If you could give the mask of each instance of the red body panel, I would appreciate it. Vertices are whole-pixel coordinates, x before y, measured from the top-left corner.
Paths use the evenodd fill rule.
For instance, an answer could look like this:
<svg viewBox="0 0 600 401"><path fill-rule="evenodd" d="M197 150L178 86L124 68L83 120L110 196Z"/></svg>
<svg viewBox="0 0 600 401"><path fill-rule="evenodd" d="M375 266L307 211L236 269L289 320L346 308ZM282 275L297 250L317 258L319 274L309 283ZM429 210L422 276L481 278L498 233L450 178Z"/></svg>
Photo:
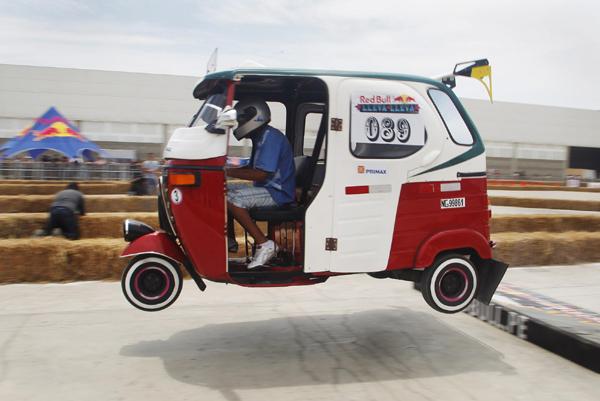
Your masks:
<svg viewBox="0 0 600 401"><path fill-rule="evenodd" d="M426 268L432 264L437 254L443 251L447 250L465 248L474 248L483 259L488 259L492 257L491 249L489 241L484 238L483 235L473 229L461 228L462 229L445 230L434 234L425 241L419 250L415 262L414 268Z"/></svg>
<svg viewBox="0 0 600 401"><path fill-rule="evenodd" d="M476 249L482 258L491 258L491 251L489 247L490 230L486 178L467 178L455 182L460 184L460 190L441 192L441 184L453 184L446 182L431 182L409 183L402 185L387 270L416 267L427 267L420 265L441 251L468 247ZM452 209L441 209L441 199L465 198L465 207ZM438 234L445 232L449 233L436 239Z"/></svg>
<svg viewBox="0 0 600 401"><path fill-rule="evenodd" d="M143 236L128 244L121 254L120 256L124 257L147 253L154 253L162 255L174 260L181 264L185 263L187 259L179 247L172 238L162 232L154 232Z"/></svg>
<svg viewBox="0 0 600 401"><path fill-rule="evenodd" d="M203 277L216 280L228 280L227 268L228 258L226 242L226 181L224 171L220 170L211 171L207 170L182 169L170 169L169 174L179 172L201 172L201 186L177 187L181 192L181 200L180 204L170 203L171 211L174 218L176 231L196 271ZM205 160L168 160L166 165L189 166L204 166L223 167L226 161L226 156L217 158ZM168 194L169 198L174 187L169 184Z"/></svg>

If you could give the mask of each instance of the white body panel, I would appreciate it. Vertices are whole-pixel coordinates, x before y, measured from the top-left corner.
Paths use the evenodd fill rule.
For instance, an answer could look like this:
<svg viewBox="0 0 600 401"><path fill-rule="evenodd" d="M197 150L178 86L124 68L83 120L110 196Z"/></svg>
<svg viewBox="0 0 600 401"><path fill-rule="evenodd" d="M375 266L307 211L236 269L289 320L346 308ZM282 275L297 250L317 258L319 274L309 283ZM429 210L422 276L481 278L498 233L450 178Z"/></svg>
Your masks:
<svg viewBox="0 0 600 401"><path fill-rule="evenodd" d="M194 160L200 160L223 156L227 154L228 139L228 135L208 133L204 127L179 128L175 130L164 151L162 158Z"/></svg>
<svg viewBox="0 0 600 401"><path fill-rule="evenodd" d="M309 272L329 271L336 272L375 272L385 270L388 263L396 215L402 184L407 182L434 181L457 181L457 172L485 171L485 155L480 155L450 168L419 174L467 152L472 147L456 145L450 138L444 125L427 93L430 86L422 83L366 80L357 78L322 78L327 82L331 94L329 118L342 118L342 131L329 131L327 146L327 170L322 188L307 211L305 223L305 252L304 271ZM403 158L358 158L351 153L351 131L364 129L356 121L352 128L352 117L357 118L356 105L351 103L360 93L375 94L408 95L420 105L419 115L427 133L427 140L417 152ZM337 251L325 251L326 238L337 238ZM369 187L369 193L357 194L346 194L346 188ZM386 172L383 174L364 174L369 170ZM374 114L381 122L383 114ZM382 144L387 147L401 144ZM359 166L363 172L359 174Z"/></svg>

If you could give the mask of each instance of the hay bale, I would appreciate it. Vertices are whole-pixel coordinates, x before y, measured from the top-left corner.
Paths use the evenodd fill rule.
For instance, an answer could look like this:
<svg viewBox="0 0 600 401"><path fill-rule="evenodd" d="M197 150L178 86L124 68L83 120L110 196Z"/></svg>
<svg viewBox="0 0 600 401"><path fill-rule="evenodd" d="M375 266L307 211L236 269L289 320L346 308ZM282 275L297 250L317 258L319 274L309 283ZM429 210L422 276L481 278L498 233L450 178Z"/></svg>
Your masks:
<svg viewBox="0 0 600 401"><path fill-rule="evenodd" d="M597 211L600 211L600 201L565 200L559 199L526 198L521 198L498 196L489 196L489 200L493 206L505 206L529 208L556 209L565 210Z"/></svg>
<svg viewBox="0 0 600 401"><path fill-rule="evenodd" d="M66 282L73 281L104 280L120 280L122 272L130 259L118 257L127 244L121 239L88 239L73 241L55 237L44 237L31 239L10 239L0 240L0 251L3 256L0 260L0 283ZM544 233L520 233L508 232L494 235L494 240L498 241L498 247L494 252L494 258L509 263L512 267L521 266L564 265L600 261L600 233L590 232ZM240 251L230 257L242 257L246 254L243 245L243 238L238 238L240 242Z"/></svg>
<svg viewBox="0 0 600 401"><path fill-rule="evenodd" d="M83 281L94 280L119 280L127 261L119 257L126 244L123 240L113 239L69 241L63 238L51 237L42 237L44 238L0 240L0 251L3 256L0 260L0 283L51 282Z"/></svg>
<svg viewBox="0 0 600 401"><path fill-rule="evenodd" d="M149 225L157 230L159 229L158 214L150 212L151 213L106 213L94 214L78 217L81 237L82 239L91 238L122 238L122 221L126 219L134 219ZM44 228L47 222L48 217L48 213L19 213L17 214L0 214L0 238L5 239L27 238L32 236L35 230Z"/></svg>
<svg viewBox="0 0 600 401"><path fill-rule="evenodd" d="M0 196L0 209L4 213L39 213L48 212L50 206L54 199L54 195L33 195L31 196Z"/></svg>
<svg viewBox="0 0 600 401"><path fill-rule="evenodd" d="M4 255L0 260L0 284L62 282L107 280L112 281L117 281L121 279L123 271L132 258L121 258L120 255L128 243L121 239L92 239L72 241L59 237L41 237L32 239L18 239L0 240L0 251ZM190 278L186 271L182 268L183 278Z"/></svg>
<svg viewBox="0 0 600 401"><path fill-rule="evenodd" d="M556 191L579 192L600 192L600 188L584 187L577 187L555 186L533 186L511 185L488 185L487 188L489 190L496 190L519 191Z"/></svg>
<svg viewBox="0 0 600 401"><path fill-rule="evenodd" d="M86 212L91 213L124 212L157 212L157 196L144 196L140 197L121 195L110 196L96 195L85 196ZM0 209L4 213L41 213L48 212L54 199L54 195L30 195L26 196L0 196Z"/></svg>
<svg viewBox="0 0 600 401"><path fill-rule="evenodd" d="M149 225L155 229L160 231L158 217L158 213L153 212L147 213L101 213L84 216L80 218L80 230L82 238L122 238L122 222L126 219L133 219Z"/></svg>
<svg viewBox="0 0 600 401"><path fill-rule="evenodd" d="M26 238L32 236L34 231L44 227L48 218L48 213L4 213L0 215L0 238L5 239Z"/></svg>
<svg viewBox="0 0 600 401"><path fill-rule="evenodd" d="M600 231L600 216L594 215L503 215L493 216L490 222L491 233L496 233L513 232L517 233L530 232L563 232L574 231L591 232Z"/></svg>
<svg viewBox="0 0 600 401"><path fill-rule="evenodd" d="M86 208L91 213L127 212L157 212L158 208L157 196L126 196L100 197L86 197Z"/></svg>
<svg viewBox="0 0 600 401"><path fill-rule="evenodd" d="M55 194L60 191L66 189L66 184L56 184L52 182L48 182L43 184L5 184L0 181L0 195L50 195ZM119 182L109 184L87 183L79 184L79 188L84 194L89 195L120 194L126 195L130 185L129 182Z"/></svg>
<svg viewBox="0 0 600 401"><path fill-rule="evenodd" d="M71 180L29 180L7 179L0 179L0 184L7 184L5 185L13 184L20 185L43 184L60 184L64 186L71 182L76 182L81 185L82 184L121 184L126 181L103 181L99 180L87 181L83 180L79 181Z"/></svg>
<svg viewBox="0 0 600 401"><path fill-rule="evenodd" d="M491 234L510 232L518 233L533 232L566 232L570 231L589 232L600 232L600 216L592 215L499 215L493 217L490 221ZM120 213L94 213L79 217L79 221L82 238L122 238L121 228L122 220L131 219L145 223L158 230L159 229L158 212L122 212ZM31 236L35 230L44 227L48 217L48 213L6 213L0 215L0 238L26 238ZM244 230L236 221L235 226L235 237L244 239ZM258 222L259 227L265 234L267 231L267 222Z"/></svg>
<svg viewBox="0 0 600 401"><path fill-rule="evenodd" d="M600 262L600 233L592 232L581 232L547 233L533 232L535 233L503 233L494 235L493 240L497 241L498 247L493 252L494 258L504 261L514 267L522 266L568 265L577 263Z"/></svg>
<svg viewBox="0 0 600 401"><path fill-rule="evenodd" d="M565 181L540 181L522 180L514 178L510 179L505 179L487 178L488 185L510 186L517 187L525 187L529 186L534 187L556 187L565 185Z"/></svg>

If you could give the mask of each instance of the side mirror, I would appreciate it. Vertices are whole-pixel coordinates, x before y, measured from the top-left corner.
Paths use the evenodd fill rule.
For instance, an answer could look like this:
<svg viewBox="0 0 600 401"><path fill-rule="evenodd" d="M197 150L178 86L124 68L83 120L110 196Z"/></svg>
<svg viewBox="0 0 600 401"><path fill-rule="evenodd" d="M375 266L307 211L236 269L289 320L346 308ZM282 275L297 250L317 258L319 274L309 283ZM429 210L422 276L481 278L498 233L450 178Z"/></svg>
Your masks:
<svg viewBox="0 0 600 401"><path fill-rule="evenodd" d="M235 127L237 124L237 112L233 107L227 106L223 111L217 118L215 125L219 127Z"/></svg>
<svg viewBox="0 0 600 401"><path fill-rule="evenodd" d="M226 134L228 128L236 128L238 124L237 119L237 112L233 107L227 106L223 111L212 123L208 124L206 131L216 134Z"/></svg>

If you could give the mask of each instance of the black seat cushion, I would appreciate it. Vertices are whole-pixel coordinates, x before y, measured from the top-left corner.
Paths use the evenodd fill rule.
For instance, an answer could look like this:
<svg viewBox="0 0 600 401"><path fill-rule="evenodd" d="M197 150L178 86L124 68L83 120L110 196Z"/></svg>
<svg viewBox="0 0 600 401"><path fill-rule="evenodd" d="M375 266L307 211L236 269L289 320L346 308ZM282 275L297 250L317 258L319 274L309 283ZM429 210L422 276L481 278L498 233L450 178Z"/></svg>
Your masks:
<svg viewBox="0 0 600 401"><path fill-rule="evenodd" d="M287 205L277 208L258 208L250 209L249 212L252 219L256 221L267 221L275 223L278 222L288 222L298 220L302 220L304 217L305 208L297 205Z"/></svg>
<svg viewBox="0 0 600 401"><path fill-rule="evenodd" d="M249 209L249 212L252 219L256 221L267 221L275 223L280 222L288 222L298 220L302 220L304 217L305 207L294 204L294 205L287 204L280 207L274 208L257 208ZM295 170L295 179L296 187L303 187L307 166L311 158L310 156L299 156L294 158Z"/></svg>

